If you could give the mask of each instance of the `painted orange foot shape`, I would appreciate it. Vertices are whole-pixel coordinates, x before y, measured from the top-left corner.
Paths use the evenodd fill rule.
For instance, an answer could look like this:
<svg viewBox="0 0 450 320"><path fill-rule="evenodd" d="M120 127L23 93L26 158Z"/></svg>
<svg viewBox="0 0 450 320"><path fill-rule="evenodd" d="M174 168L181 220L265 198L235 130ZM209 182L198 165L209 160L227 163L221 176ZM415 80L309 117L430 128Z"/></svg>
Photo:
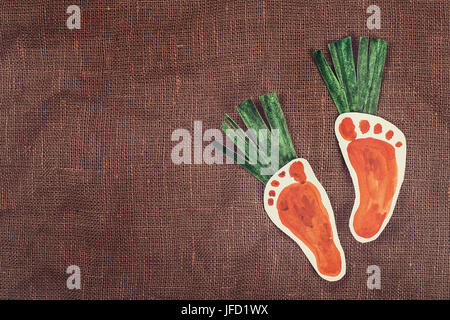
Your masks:
<svg viewBox="0 0 450 320"><path fill-rule="evenodd" d="M402 132L396 127L380 117L359 113L344 113L337 118L335 129L342 153L350 172L355 188L356 197L350 221L350 228L355 238L362 243L374 240L380 235L392 215L404 175L406 156L406 141Z"/></svg>
<svg viewBox="0 0 450 320"><path fill-rule="evenodd" d="M268 183L265 192L265 209L272 221L283 231L299 244L313 266L322 278L331 281L339 280L345 273L345 257L338 238L332 209L325 191L316 178L308 162L303 159L295 159L276 173Z"/></svg>

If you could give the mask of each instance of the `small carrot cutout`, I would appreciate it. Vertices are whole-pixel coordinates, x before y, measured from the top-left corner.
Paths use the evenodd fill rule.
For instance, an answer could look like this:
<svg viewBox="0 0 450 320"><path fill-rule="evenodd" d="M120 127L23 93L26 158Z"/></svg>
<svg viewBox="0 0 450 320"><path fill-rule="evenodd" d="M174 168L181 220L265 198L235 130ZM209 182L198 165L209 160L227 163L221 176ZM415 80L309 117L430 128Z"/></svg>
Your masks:
<svg viewBox="0 0 450 320"><path fill-rule="evenodd" d="M338 238L333 212L326 192L315 176L309 163L304 159L294 159L282 169L289 173L280 181L278 188L266 187L264 199L265 209L271 220L300 246L313 266L322 278L331 281L339 280L345 273L345 257ZM271 190L275 191L275 196L271 195ZM278 179L275 175L271 180Z"/></svg>
<svg viewBox="0 0 450 320"><path fill-rule="evenodd" d="M335 123L335 132L344 158L352 179L355 191L355 200L349 223L350 230L355 238L361 242L367 242L375 240L385 228L392 215L404 177L406 158L406 140L404 134L394 125L382 118L376 116L384 66L387 50L387 42L380 39L364 37L360 38L357 62L357 73L354 63L350 37L329 44L330 50L337 77L334 74L320 51L315 51L313 55L314 59L340 114ZM337 85L329 85L336 81ZM335 98L342 96L341 100Z"/></svg>
<svg viewBox="0 0 450 320"><path fill-rule="evenodd" d="M270 128L269 139L271 146L277 142L273 135L274 130L278 131L279 169L271 175L260 174L262 169L267 167L270 156L268 147L263 145L262 141L250 141L250 137L226 115L226 121L232 121L231 125L222 125L222 129L227 129L226 134L230 137L236 137L229 130L239 130L241 139L249 139L244 148L241 140L240 146L237 139L232 140L240 152L234 152L215 141L214 145L266 185L264 193L264 208L269 217L274 224L298 244L318 274L323 278L329 281L337 281L345 275L346 270L345 257L338 236L332 208L326 192L315 176L311 167L307 160L301 158L297 158L281 107L275 92L260 97L266 118ZM247 129L262 130L269 130L256 108L251 100L247 100L237 107L239 113ZM258 148L258 153L262 160L255 163L250 161L248 149L253 142Z"/></svg>

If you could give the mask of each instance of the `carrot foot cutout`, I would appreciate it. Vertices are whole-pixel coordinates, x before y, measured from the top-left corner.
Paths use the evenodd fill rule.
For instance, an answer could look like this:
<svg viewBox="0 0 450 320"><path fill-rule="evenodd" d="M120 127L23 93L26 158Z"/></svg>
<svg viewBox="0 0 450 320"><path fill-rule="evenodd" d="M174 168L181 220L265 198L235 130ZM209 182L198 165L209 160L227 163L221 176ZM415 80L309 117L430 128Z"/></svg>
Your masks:
<svg viewBox="0 0 450 320"><path fill-rule="evenodd" d="M265 185L264 198L264 208L273 223L298 244L318 274L324 279L330 281L336 281L342 278L346 271L345 257L337 234L333 211L326 192L315 176L308 162L304 159L299 159L294 149L284 116L276 94L270 93L259 97L269 126L265 123L251 99L242 102L237 109L248 130L254 130L252 135L245 133L228 115L224 115L226 120L221 127L233 144L233 150L216 141L212 142L215 147L239 164L251 174ZM250 151L257 149L258 158L256 162L251 160L255 153ZM268 133L268 142L261 138L260 133ZM271 170L269 174L266 170L269 166ZM273 150L279 150L278 154ZM258 135L258 139L253 138ZM276 164L274 169L274 159Z"/></svg>
<svg viewBox="0 0 450 320"><path fill-rule="evenodd" d="M394 125L379 117L360 113L343 113L337 119L335 125L335 132L344 158L354 185L356 197L349 224L353 236L360 242L368 242L376 239L386 226L392 215L404 177L406 157L406 142L404 134Z"/></svg>
<svg viewBox="0 0 450 320"><path fill-rule="evenodd" d="M266 186L264 194L264 207L272 222L299 245L318 274L327 281L337 281L344 276L346 269L344 253L338 237L332 208L326 192L315 176L308 162L304 159L295 159L283 167L271 178Z"/></svg>
<svg viewBox="0 0 450 320"><path fill-rule="evenodd" d="M350 229L354 237L361 242L369 242L378 238L391 218L404 177L406 161L406 142L404 134L394 125L382 118L376 116L384 66L387 50L387 41L375 38L362 37L359 42L357 64L357 71L354 63L351 39L347 37L329 45L331 55L336 73L334 74L323 55L320 51L315 51L313 56L323 79L340 114L335 123L335 131L343 157L350 172L355 191L355 200L349 223Z"/></svg>

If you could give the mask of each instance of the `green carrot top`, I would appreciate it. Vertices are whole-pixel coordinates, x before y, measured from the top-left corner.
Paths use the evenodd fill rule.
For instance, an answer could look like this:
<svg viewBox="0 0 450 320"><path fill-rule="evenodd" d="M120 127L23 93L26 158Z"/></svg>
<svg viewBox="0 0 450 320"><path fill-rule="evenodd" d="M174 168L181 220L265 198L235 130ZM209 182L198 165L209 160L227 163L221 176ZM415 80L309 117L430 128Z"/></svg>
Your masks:
<svg viewBox="0 0 450 320"><path fill-rule="evenodd" d="M245 132L225 113L225 121L222 123L221 128L233 143L232 149L216 141L213 142L215 147L244 168L251 174L264 184L268 182L272 174L281 167L297 157L287 126L283 112L276 93L270 93L259 97L269 126L267 126L251 99L246 100L237 106L237 110L248 130ZM269 168L273 169L271 174L270 172ZM236 146L238 153L234 150Z"/></svg>
<svg viewBox="0 0 450 320"><path fill-rule="evenodd" d="M387 42L383 40L375 38L361 37L359 43L357 62L357 71L355 68L351 40L350 36L330 44L329 48L336 76L333 72L320 50L315 51L313 55L315 62L324 81L337 108L339 113L352 112L359 112L372 114L376 115L377 111L383 71L387 52Z"/></svg>

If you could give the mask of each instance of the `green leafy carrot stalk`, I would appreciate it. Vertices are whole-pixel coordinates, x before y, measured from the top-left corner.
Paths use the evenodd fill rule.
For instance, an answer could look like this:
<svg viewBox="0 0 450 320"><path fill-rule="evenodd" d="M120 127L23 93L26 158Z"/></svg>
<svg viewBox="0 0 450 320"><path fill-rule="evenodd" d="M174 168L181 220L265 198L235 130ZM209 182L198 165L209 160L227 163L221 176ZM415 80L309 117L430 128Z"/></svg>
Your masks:
<svg viewBox="0 0 450 320"><path fill-rule="evenodd" d="M258 156L249 153L253 150L259 150L258 146L252 138L244 132L244 130L239 127L226 113L225 115L226 121L222 123L221 128L230 139L233 140L234 145L236 145L237 149L244 154L247 158L251 159L252 157L256 158ZM265 154L260 153L259 157L260 157L259 161L263 164L267 164L267 159Z"/></svg>
<svg viewBox="0 0 450 320"><path fill-rule="evenodd" d="M262 143L265 141L260 141L261 137L259 135L260 130L266 130L266 134L270 132L268 128L251 99L248 99L237 106L237 110L247 128L255 130L257 137L256 137L260 153L262 155L263 159L270 156L271 145L270 140L271 136L268 134L265 135L266 140L266 144ZM264 163L267 164L267 161Z"/></svg>
<svg viewBox="0 0 450 320"><path fill-rule="evenodd" d="M286 164L297 157L287 126L284 115L277 97L276 93L268 93L270 94L263 95L259 97L265 114L272 131L276 128L279 132L279 148L280 168Z"/></svg>
<svg viewBox="0 0 450 320"><path fill-rule="evenodd" d="M383 72L387 50L387 42L381 39L364 37L360 38L358 50L357 65L357 72L355 72L355 68L351 43L351 38L347 37L329 45L330 52L337 78L320 51L314 51L313 56L322 77L339 112L339 113L350 112L360 112L373 114L377 113L378 104Z"/></svg>
<svg viewBox="0 0 450 320"><path fill-rule="evenodd" d="M222 123L221 128L232 141L239 153L227 147L216 141L212 142L216 148L240 165L265 185L271 176L262 174L262 170L272 164L269 162L271 147L271 136L275 129L278 131L279 167L281 167L297 157L278 98L276 93L271 93L259 97L263 107L264 113L271 129L269 129L250 98L237 106L237 110L247 128L252 129L256 136L256 141L242 129L227 115L225 115L226 122ZM250 149L257 150L257 161L253 161ZM267 135L266 141L260 140L260 133L262 129Z"/></svg>
<svg viewBox="0 0 450 320"><path fill-rule="evenodd" d="M327 62L321 51L317 49L313 54L314 59L318 67L320 73L324 81L335 104L339 112L339 113L350 112L345 91L337 79Z"/></svg>
<svg viewBox="0 0 450 320"><path fill-rule="evenodd" d="M358 105L356 79L356 74L354 62L352 46L350 37L348 37L335 42L328 45L336 74L341 85L343 87L346 94L348 104L350 111L358 111Z"/></svg>
<svg viewBox="0 0 450 320"><path fill-rule="evenodd" d="M368 98L366 104L364 108L364 112L376 115L378 107L378 103L382 80L382 76L387 52L387 42L383 40L375 38L370 39L369 68L369 82L368 86L370 89Z"/></svg>
<svg viewBox="0 0 450 320"><path fill-rule="evenodd" d="M357 73L358 100L358 102L361 111L364 111L369 91L368 83L369 71L368 57L369 47L369 37L361 37L359 43L358 50Z"/></svg>

